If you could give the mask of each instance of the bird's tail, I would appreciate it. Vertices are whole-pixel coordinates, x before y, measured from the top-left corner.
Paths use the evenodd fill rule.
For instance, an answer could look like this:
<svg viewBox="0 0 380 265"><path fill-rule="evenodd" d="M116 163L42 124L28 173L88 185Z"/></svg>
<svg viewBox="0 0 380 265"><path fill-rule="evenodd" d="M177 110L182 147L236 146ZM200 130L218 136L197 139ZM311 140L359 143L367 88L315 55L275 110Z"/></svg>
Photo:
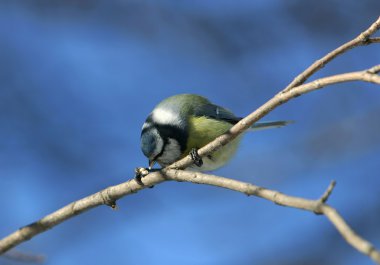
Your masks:
<svg viewBox="0 0 380 265"><path fill-rule="evenodd" d="M255 131L260 130L274 128L279 128L291 123L294 123L294 121L274 121L270 122L258 122L252 125L250 129L251 130Z"/></svg>

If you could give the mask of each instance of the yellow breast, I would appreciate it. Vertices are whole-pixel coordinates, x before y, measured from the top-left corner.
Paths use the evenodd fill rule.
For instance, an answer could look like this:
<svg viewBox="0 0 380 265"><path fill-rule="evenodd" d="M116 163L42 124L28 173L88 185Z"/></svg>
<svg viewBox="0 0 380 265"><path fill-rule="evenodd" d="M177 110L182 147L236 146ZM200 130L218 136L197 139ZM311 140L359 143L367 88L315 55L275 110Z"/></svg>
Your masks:
<svg viewBox="0 0 380 265"><path fill-rule="evenodd" d="M184 154L184 156L189 154L192 148L198 149L202 147L213 140L217 137L228 131L233 125L227 122L216 120L204 116L202 117L191 117L188 122L189 126L189 137L187 143L187 149ZM238 148L238 144L241 139L240 136L231 142L226 145L209 156L203 158L203 164L200 168L194 165L190 168L197 170L206 171L214 170L222 166L230 160L233 156Z"/></svg>

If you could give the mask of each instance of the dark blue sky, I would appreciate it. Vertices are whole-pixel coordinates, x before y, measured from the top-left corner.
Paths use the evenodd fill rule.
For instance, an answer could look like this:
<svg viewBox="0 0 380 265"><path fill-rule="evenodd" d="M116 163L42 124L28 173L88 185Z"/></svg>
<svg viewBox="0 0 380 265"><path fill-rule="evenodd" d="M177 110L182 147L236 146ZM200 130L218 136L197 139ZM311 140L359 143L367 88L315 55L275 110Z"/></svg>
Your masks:
<svg viewBox="0 0 380 265"><path fill-rule="evenodd" d="M0 224L0 238L64 205L108 186L122 182L132 177L134 168L148 164L139 147L140 129L147 115L159 101L171 95L187 92L200 94L242 116L248 114L283 88L299 73L314 61L332 49L354 37L371 24L379 16L380 2L376 0L348 1L238 1L92 1L0 0ZM325 218L298 210L277 206L264 200L212 187L182 183L164 183L120 200L118 212L103 206L79 216L19 246L19 250L47 255L47 264L189 264L256 264L260 265L283 264L373 264L370 260L350 247ZM333 178L338 184L330 200L358 233L380 248L380 155L379 86L357 82L332 87L297 98L269 114L266 120L287 119L297 122L282 129L247 134L236 157L226 166L214 173L282 191L287 194L309 198L318 198ZM380 45L356 48L321 70L315 77L364 69L380 63ZM0 258L0 264L10 264L7 260Z"/></svg>

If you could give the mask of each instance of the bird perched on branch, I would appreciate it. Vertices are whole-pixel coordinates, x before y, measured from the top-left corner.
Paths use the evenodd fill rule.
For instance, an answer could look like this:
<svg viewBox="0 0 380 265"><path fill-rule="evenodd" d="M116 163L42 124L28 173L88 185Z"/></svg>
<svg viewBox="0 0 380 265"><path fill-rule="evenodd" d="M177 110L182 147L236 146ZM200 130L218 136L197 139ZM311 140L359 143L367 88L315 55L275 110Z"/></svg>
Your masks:
<svg viewBox="0 0 380 265"><path fill-rule="evenodd" d="M208 171L216 169L227 163L234 155L242 136L239 136L215 152L203 158L199 157L197 150L221 135L228 131L231 127L242 119L223 107L213 104L207 99L201 96L193 94L178 94L165 99L156 106L147 118L142 128L141 137L141 148L143 153L149 160L149 170L157 162L163 167L167 166L180 159L190 154L198 170L204 171ZM251 126L250 131L271 128L281 127L287 125L290 121L276 121L272 122L258 122Z"/></svg>

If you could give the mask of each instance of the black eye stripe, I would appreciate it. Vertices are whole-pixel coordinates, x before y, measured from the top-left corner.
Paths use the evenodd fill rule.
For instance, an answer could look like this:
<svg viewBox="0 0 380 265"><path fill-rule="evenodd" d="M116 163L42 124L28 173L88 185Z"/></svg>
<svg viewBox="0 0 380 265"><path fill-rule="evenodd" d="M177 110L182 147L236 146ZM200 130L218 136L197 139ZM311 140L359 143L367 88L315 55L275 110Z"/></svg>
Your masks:
<svg viewBox="0 0 380 265"><path fill-rule="evenodd" d="M171 125L166 125L156 124L154 127L156 128L164 142L163 149L161 153L161 155L164 150L164 148L168 142L168 139L171 138L175 139L178 143L180 147L182 152L186 150L187 144L188 134L186 130L186 128L181 128Z"/></svg>

